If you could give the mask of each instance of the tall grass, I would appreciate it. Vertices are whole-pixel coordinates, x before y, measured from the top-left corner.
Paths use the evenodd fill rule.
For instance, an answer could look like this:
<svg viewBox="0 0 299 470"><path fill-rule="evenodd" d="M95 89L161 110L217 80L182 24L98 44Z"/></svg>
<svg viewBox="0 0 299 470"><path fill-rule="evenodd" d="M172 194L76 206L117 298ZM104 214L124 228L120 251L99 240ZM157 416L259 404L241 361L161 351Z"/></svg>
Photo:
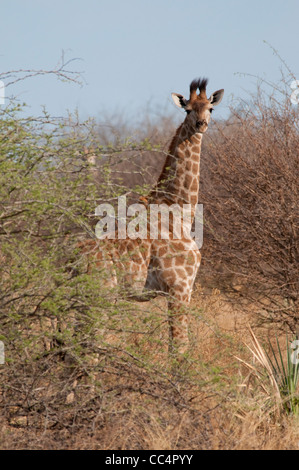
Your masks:
<svg viewBox="0 0 299 470"><path fill-rule="evenodd" d="M269 344L270 354L263 348L250 326L249 331L252 343L251 346L245 344L262 370L238 358L242 362L251 370L253 370L258 380L264 388L267 387L267 379L271 386L267 392L270 397L273 396L277 405L287 413L299 417L299 391L298 387L299 379L299 361L297 357L297 350L294 352L293 344L299 339L296 336L289 344L288 336L286 336L286 347L285 352L276 336L276 350L269 339Z"/></svg>
<svg viewBox="0 0 299 470"><path fill-rule="evenodd" d="M287 349L284 355L280 344L278 338L276 338L277 351L274 350L271 342L269 342L271 353L272 351L272 359L267 355L279 390L282 404L286 412L299 417L299 391L298 387L299 375L299 361L297 357L297 351L298 347L297 345L295 352L292 346L298 339L297 335L289 344L288 336L286 336Z"/></svg>

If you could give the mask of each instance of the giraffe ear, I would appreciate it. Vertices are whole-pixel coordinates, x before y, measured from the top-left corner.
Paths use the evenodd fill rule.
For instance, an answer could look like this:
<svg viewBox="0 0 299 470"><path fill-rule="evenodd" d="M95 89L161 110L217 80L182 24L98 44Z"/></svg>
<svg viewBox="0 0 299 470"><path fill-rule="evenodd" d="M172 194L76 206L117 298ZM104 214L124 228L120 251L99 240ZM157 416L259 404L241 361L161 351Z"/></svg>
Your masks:
<svg viewBox="0 0 299 470"><path fill-rule="evenodd" d="M186 99L181 95L180 94L172 93L172 98L174 102L177 106L185 109L188 103Z"/></svg>
<svg viewBox="0 0 299 470"><path fill-rule="evenodd" d="M222 89L215 92L211 95L209 99L210 103L214 105L214 106L218 105L221 101L223 97L224 93L224 89Z"/></svg>

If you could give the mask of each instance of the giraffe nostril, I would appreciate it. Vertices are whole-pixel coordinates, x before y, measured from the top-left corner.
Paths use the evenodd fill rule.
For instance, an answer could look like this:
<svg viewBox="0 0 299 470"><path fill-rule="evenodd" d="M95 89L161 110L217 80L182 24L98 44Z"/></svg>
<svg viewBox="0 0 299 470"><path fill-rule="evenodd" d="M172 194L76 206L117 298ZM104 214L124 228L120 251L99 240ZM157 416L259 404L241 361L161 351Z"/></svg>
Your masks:
<svg viewBox="0 0 299 470"><path fill-rule="evenodd" d="M196 122L196 127L199 128L205 124L207 124L206 120L199 120L197 121Z"/></svg>

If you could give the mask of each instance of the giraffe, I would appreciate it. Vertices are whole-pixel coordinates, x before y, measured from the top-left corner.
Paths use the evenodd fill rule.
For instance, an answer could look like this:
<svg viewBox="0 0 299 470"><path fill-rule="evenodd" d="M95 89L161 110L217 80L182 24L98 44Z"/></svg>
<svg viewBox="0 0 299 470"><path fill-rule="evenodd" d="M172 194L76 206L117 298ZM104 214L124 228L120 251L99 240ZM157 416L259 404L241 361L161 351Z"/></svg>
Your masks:
<svg viewBox="0 0 299 470"><path fill-rule="evenodd" d="M189 204L191 209L191 216L188 227L184 227L183 236L175 237L173 223L169 223L169 239L162 239L160 235L163 229L160 221L158 236L153 237L148 228L146 238L128 239L102 240L89 240L81 243L80 248L88 257L89 263L110 272L107 285L112 287L117 285L118 281L117 271L122 271L123 279L128 288L133 286L133 293L131 297L137 300L147 300L160 294L167 295L168 303L169 337L169 354L184 354L188 348L188 308L196 275L200 264L201 258L200 252L195 241L190 234L198 198L201 144L203 135L207 129L214 106L218 105L223 98L224 89L214 92L208 99L206 93L207 79L194 79L190 85L190 96L188 100L178 93L172 93L172 99L176 105L186 111L186 117L177 130L171 142L162 172L156 184L146 198L141 198L143 203L147 208L154 204L168 206L175 204L182 208L184 204Z"/></svg>

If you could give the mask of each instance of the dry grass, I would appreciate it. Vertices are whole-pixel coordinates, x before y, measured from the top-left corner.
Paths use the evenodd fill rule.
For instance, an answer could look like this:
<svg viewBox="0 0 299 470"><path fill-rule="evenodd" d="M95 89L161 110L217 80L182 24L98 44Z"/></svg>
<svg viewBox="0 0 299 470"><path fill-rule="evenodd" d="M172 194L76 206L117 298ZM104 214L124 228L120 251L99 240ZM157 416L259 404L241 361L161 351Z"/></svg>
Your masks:
<svg viewBox="0 0 299 470"><path fill-rule="evenodd" d="M264 391L269 385L266 378L264 384L256 380L255 376L236 357L240 357L249 363L254 359L244 345L250 339L248 324L252 325L261 342L269 336L269 331L261 327L254 327L254 315L247 311L243 311L221 294L219 290L208 291L197 285L193 298L191 328L192 352L179 376L167 373L167 357L165 348L155 355L155 363L151 370L141 367L136 361L126 362L118 355L92 379L93 387L88 377L73 378L67 369L51 371L64 378L61 401L54 404L61 412L54 416L52 407L37 410L9 404L0 422L0 448L5 449L134 449L169 450L182 449L299 449L299 424L296 419L285 415L276 408L275 397ZM57 397L58 380L50 381L48 377L43 384L45 391L41 391L46 402L50 395ZM135 332L126 338L149 354L153 353ZM157 311L163 311L164 299L159 299L156 304ZM162 342L167 336L166 324L159 333ZM143 304L142 309L145 313L150 306Z"/></svg>

